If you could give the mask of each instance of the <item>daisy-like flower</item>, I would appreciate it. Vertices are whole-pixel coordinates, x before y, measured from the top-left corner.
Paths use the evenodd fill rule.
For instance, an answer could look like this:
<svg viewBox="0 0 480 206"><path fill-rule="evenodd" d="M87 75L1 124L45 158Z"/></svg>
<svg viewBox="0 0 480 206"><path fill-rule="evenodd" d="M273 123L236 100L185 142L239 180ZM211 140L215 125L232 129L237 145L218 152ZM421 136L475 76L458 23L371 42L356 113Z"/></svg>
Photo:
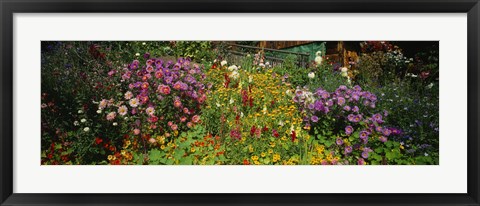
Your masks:
<svg viewBox="0 0 480 206"><path fill-rule="evenodd" d="M128 111L128 108L124 105L120 106L118 109L118 113L122 116L126 115Z"/></svg>
<svg viewBox="0 0 480 206"><path fill-rule="evenodd" d="M197 123L200 121L200 116L196 115L195 114L192 118L192 122Z"/></svg>
<svg viewBox="0 0 480 206"><path fill-rule="evenodd" d="M182 106L182 101L181 103L180 98L179 100L178 98L174 100L174 107L178 108Z"/></svg>
<svg viewBox="0 0 480 206"><path fill-rule="evenodd" d="M114 119L116 116L116 112L111 112L107 114L106 119L110 121Z"/></svg>
<svg viewBox="0 0 480 206"><path fill-rule="evenodd" d="M129 91L128 91L124 94L124 98L128 100L129 100L133 97L133 93Z"/></svg>
<svg viewBox="0 0 480 206"><path fill-rule="evenodd" d="M83 130L85 131L83 132L87 132L91 130L90 129L89 127L85 127Z"/></svg>
<svg viewBox="0 0 480 206"><path fill-rule="evenodd" d="M129 104L131 107L137 107L139 104L139 102L137 98L132 98L134 99L130 99Z"/></svg>
<svg viewBox="0 0 480 206"><path fill-rule="evenodd" d="M154 114L155 110L154 108L150 106L151 107L149 107L145 110L147 114L152 115Z"/></svg>
<svg viewBox="0 0 480 206"><path fill-rule="evenodd" d="M103 109L107 106L108 102L106 99L102 99L102 100L99 104L99 109Z"/></svg>

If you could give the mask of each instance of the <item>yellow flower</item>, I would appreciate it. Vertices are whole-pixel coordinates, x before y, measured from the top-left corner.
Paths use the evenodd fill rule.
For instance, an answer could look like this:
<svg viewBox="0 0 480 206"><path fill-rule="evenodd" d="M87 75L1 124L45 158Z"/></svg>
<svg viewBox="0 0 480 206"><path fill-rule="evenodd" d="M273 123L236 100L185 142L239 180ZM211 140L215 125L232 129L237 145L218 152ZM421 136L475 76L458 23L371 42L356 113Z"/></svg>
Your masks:
<svg viewBox="0 0 480 206"><path fill-rule="evenodd" d="M259 157L255 155L250 158L254 161L256 161L260 158Z"/></svg>
<svg viewBox="0 0 480 206"><path fill-rule="evenodd" d="M279 154L274 154L273 157L273 162L276 162L280 160L280 158L281 158Z"/></svg>
<svg viewBox="0 0 480 206"><path fill-rule="evenodd" d="M273 150L272 149L268 149L268 153L271 154L273 153Z"/></svg>
<svg viewBox="0 0 480 206"><path fill-rule="evenodd" d="M109 154L107 159L110 161L114 159L114 156L110 155Z"/></svg>
<svg viewBox="0 0 480 206"><path fill-rule="evenodd" d="M261 154L261 157L265 157L266 155L263 151Z"/></svg>
<svg viewBox="0 0 480 206"><path fill-rule="evenodd" d="M196 150L193 146L190 150L193 154Z"/></svg>
<svg viewBox="0 0 480 206"><path fill-rule="evenodd" d="M160 147L163 151L165 149L165 145L161 145Z"/></svg>

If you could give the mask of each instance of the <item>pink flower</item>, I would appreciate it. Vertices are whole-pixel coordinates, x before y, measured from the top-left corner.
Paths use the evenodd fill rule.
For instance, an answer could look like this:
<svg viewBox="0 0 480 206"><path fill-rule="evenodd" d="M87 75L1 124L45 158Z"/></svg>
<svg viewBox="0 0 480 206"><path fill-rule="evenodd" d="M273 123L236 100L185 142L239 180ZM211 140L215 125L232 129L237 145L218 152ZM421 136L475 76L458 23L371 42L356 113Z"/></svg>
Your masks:
<svg viewBox="0 0 480 206"><path fill-rule="evenodd" d="M155 110L154 108L150 106L151 107L149 107L145 110L147 114L152 115L154 114Z"/></svg>
<svg viewBox="0 0 480 206"><path fill-rule="evenodd" d="M197 123L200 121L200 116L196 115L195 114L192 118L192 122Z"/></svg>
<svg viewBox="0 0 480 206"><path fill-rule="evenodd" d="M111 112L107 114L106 119L109 121L113 120L116 116L116 112Z"/></svg>
<svg viewBox="0 0 480 206"><path fill-rule="evenodd" d="M187 127L189 128L193 127L193 123L191 122L187 122Z"/></svg>
<svg viewBox="0 0 480 206"><path fill-rule="evenodd" d="M118 109L118 113L122 116L126 115L128 111L127 107L124 105L120 106Z"/></svg>
<svg viewBox="0 0 480 206"><path fill-rule="evenodd" d="M172 131L173 129L174 131L178 129L178 126L175 124L174 123L171 127Z"/></svg>
<svg viewBox="0 0 480 206"><path fill-rule="evenodd" d="M174 124L172 123L174 122L170 121L166 124L170 127Z"/></svg>
<svg viewBox="0 0 480 206"><path fill-rule="evenodd" d="M135 130L134 128L134 133L135 135L139 135L140 134L140 130L136 128Z"/></svg>
<svg viewBox="0 0 480 206"><path fill-rule="evenodd" d="M161 85L158 87L158 91L162 94L166 95L170 94L170 87L165 85Z"/></svg>
<svg viewBox="0 0 480 206"><path fill-rule="evenodd" d="M133 97L133 93L129 91L128 91L124 94L124 98L128 100L129 100Z"/></svg>
<svg viewBox="0 0 480 206"><path fill-rule="evenodd" d="M175 99L174 102L174 107L178 108L182 106L182 104L180 100L179 99Z"/></svg>

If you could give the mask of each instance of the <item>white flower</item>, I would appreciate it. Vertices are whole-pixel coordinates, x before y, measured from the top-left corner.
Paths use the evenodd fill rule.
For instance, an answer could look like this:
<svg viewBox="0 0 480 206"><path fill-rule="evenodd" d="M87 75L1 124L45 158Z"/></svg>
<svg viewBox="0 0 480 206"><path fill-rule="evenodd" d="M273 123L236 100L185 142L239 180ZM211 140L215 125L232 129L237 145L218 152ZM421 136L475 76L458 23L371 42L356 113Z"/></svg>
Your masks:
<svg viewBox="0 0 480 206"><path fill-rule="evenodd" d="M429 154L425 152L424 154L425 156L429 156Z"/></svg>
<svg viewBox="0 0 480 206"><path fill-rule="evenodd" d="M128 120L128 117L125 117L124 120Z"/></svg>
<svg viewBox="0 0 480 206"><path fill-rule="evenodd" d="M216 103L216 106L218 107L222 106L218 103Z"/></svg>
<svg viewBox="0 0 480 206"><path fill-rule="evenodd" d="M77 126L79 125L79 122L78 121L74 121L74 125Z"/></svg>
<svg viewBox="0 0 480 206"><path fill-rule="evenodd" d="M348 73L346 72L341 72L341 75L344 77L348 77Z"/></svg>
<svg viewBox="0 0 480 206"><path fill-rule="evenodd" d="M143 42L142 45L146 45L146 42Z"/></svg>
<svg viewBox="0 0 480 206"><path fill-rule="evenodd" d="M278 124L280 126L284 126L284 123L281 119Z"/></svg>
<svg viewBox="0 0 480 206"><path fill-rule="evenodd" d="M228 70L231 71L237 71L238 69L239 68L235 65L230 65L232 66L228 67Z"/></svg>
<svg viewBox="0 0 480 206"><path fill-rule="evenodd" d="M308 72L308 78L312 79L315 78L315 73L314 72L310 72L309 74Z"/></svg>
<svg viewBox="0 0 480 206"><path fill-rule="evenodd" d="M234 103L234 99L232 97L229 102L229 104L233 104Z"/></svg>
<svg viewBox="0 0 480 206"><path fill-rule="evenodd" d="M119 124L117 122L113 122L112 124L113 126L117 126Z"/></svg>
<svg viewBox="0 0 480 206"><path fill-rule="evenodd" d="M81 122L84 123L88 120L85 119L81 119Z"/></svg>
<svg viewBox="0 0 480 206"><path fill-rule="evenodd" d="M242 111L240 114L241 119L242 118L244 117L244 113Z"/></svg>
<svg viewBox="0 0 480 206"><path fill-rule="evenodd" d="M102 109L101 111L100 109L96 111L99 115L100 114L102 113Z"/></svg>
<svg viewBox="0 0 480 206"><path fill-rule="evenodd" d="M224 60L222 61L221 62L221 66L224 66L228 63L226 62L228 61Z"/></svg>
<svg viewBox="0 0 480 206"><path fill-rule="evenodd" d="M267 108L265 104L263 107L262 113L263 111L263 114L266 114L267 112Z"/></svg>
<svg viewBox="0 0 480 206"><path fill-rule="evenodd" d="M239 77L239 73L237 71L233 71L230 75L231 78L236 79Z"/></svg>
<svg viewBox="0 0 480 206"><path fill-rule="evenodd" d="M266 62L265 65L265 66L269 67L267 66L270 66L270 62Z"/></svg>
<svg viewBox="0 0 480 206"><path fill-rule="evenodd" d="M137 99L138 98L134 98L130 100L129 103L131 107L137 107L139 103Z"/></svg>
<svg viewBox="0 0 480 206"><path fill-rule="evenodd" d="M315 62L317 65L321 65L321 64L323 60L324 59L320 56L318 56L315 58Z"/></svg>
<svg viewBox="0 0 480 206"><path fill-rule="evenodd" d="M90 130L90 128L88 127L86 127L82 130L85 132L91 131Z"/></svg>
<svg viewBox="0 0 480 206"><path fill-rule="evenodd" d="M317 51L315 55L317 56L321 56L322 51L321 53L321 51Z"/></svg>
<svg viewBox="0 0 480 206"><path fill-rule="evenodd" d="M250 74L248 81L250 84L253 80L253 78Z"/></svg>
<svg viewBox="0 0 480 206"><path fill-rule="evenodd" d="M140 56L140 53L136 53L135 56Z"/></svg>
<svg viewBox="0 0 480 206"><path fill-rule="evenodd" d="M82 114L83 112L83 110L78 110L78 114Z"/></svg>
<svg viewBox="0 0 480 206"><path fill-rule="evenodd" d="M294 95L293 94L291 90L286 90L286 95L290 96Z"/></svg>
<svg viewBox="0 0 480 206"><path fill-rule="evenodd" d="M433 83L429 83L431 84L427 85L427 88L430 89L435 85Z"/></svg>
<svg viewBox="0 0 480 206"><path fill-rule="evenodd" d="M343 67L339 70L342 72L347 72L348 70L348 68L347 67Z"/></svg>
<svg viewBox="0 0 480 206"><path fill-rule="evenodd" d="M259 66L263 68L266 66L262 63L260 63Z"/></svg>

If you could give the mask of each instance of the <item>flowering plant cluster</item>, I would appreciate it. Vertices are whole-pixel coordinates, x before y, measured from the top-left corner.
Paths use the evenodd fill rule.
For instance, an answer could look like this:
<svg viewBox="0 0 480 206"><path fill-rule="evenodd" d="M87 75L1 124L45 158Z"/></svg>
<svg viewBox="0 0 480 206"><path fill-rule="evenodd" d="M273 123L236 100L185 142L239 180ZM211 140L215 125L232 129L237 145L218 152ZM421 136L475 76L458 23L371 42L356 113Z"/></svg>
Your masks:
<svg viewBox="0 0 480 206"><path fill-rule="evenodd" d="M367 91L363 91L361 87L357 85L352 88L342 85L332 92L319 88L312 92L302 88L297 88L293 100L298 103L300 109L305 115L303 119L304 124L316 138L320 142L340 156L345 160L342 164L352 164L356 163L361 164L371 163L378 164L385 163L382 157L382 153L376 154L375 159L370 158L375 149L388 141L389 136L401 134L401 130L396 128L385 126L384 118L388 116L388 111L374 113L377 102L377 96Z"/></svg>
<svg viewBox="0 0 480 206"><path fill-rule="evenodd" d="M122 128L127 134L144 138L152 143L156 140L150 136L154 134L166 135L166 137L177 136L179 131L191 128L201 122L199 112L206 99L206 89L204 84L205 74L203 74L201 66L197 64L191 64L190 59L179 58L177 62L165 62L161 59L149 59L142 63L138 60L134 60L124 68L120 69L114 69L108 72L109 77L118 82L117 86L110 97L99 98L97 114L104 117L104 121L110 122L114 127L122 123Z"/></svg>

